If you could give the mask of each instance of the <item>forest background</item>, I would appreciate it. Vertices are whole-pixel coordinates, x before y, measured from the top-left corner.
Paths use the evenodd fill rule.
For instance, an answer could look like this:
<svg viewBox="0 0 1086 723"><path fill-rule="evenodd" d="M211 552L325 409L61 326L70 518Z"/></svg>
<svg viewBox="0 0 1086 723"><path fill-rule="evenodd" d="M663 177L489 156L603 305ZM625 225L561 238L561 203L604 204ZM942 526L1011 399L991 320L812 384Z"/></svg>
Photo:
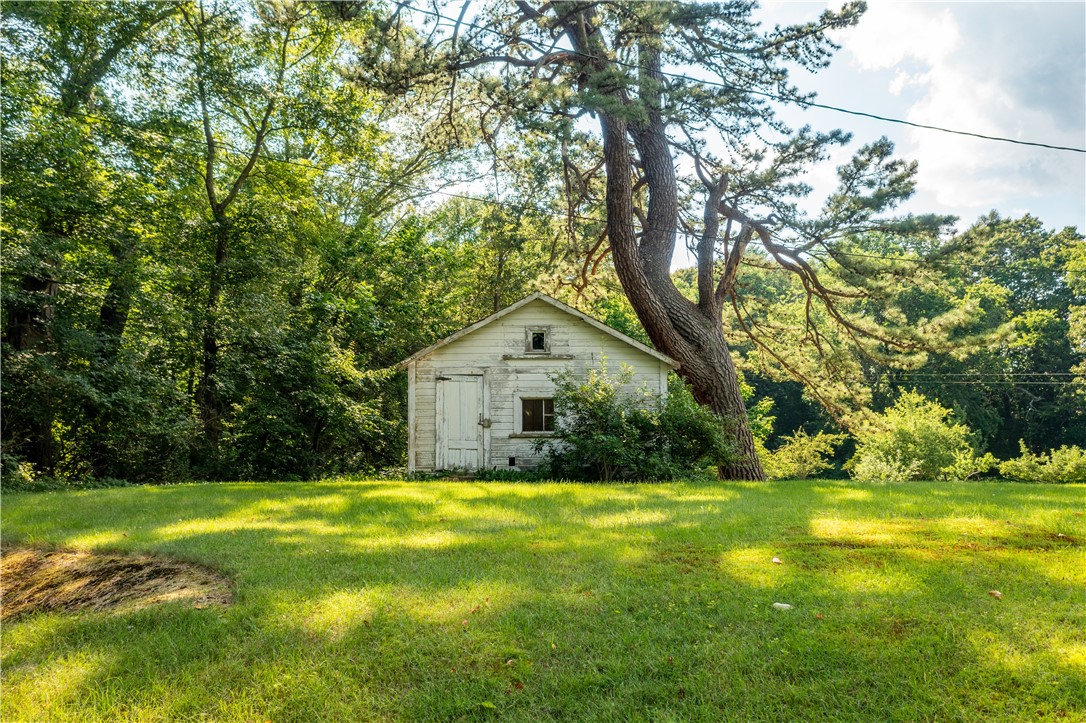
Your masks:
<svg viewBox="0 0 1086 723"><path fill-rule="evenodd" d="M615 276L603 227L603 181L580 172L595 146L579 127L524 123L514 114L495 116L484 85L458 87L447 78L380 68L412 69L413 57L393 57L379 7L353 3L7 3L3 4L2 135L3 470L71 481L169 482L196 479L296 479L401 466L406 448L405 381L393 366L411 353L539 288L638 339L648 341ZM881 295L841 302L852 315L927 330L925 347L903 357L848 343L843 332L811 340L809 300L799 277L773 266L756 246L747 251L724 330L745 381L759 436L773 450L785 434L855 429L911 389L948 407L975 432L977 446L1005 459L1019 453L1019 439L1034 451L1086 443L1086 248L1078 229L1051 230L1037 217L1002 218L992 213L960 231L948 223L922 241L878 232L852 235L844 256L851 260L813 259L829 278L857 273L859 263L878 266ZM696 270L677 269L672 278L690 297L696 293Z"/></svg>

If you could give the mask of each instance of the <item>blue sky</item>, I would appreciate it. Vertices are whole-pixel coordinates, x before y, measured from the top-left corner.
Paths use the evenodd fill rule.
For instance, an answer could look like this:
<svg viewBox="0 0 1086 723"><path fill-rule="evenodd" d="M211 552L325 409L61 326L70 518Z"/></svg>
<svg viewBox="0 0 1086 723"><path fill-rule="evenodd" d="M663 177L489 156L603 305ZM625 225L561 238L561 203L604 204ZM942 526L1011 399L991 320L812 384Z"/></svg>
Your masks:
<svg viewBox="0 0 1086 723"><path fill-rule="evenodd" d="M814 76L794 78L799 88L817 91L821 103L922 123L991 135L1081 148L1086 146L1086 2L883 2L873 0L859 25L834 35L841 48L830 68ZM842 128L854 133L854 143L830 164L811 173L815 188L825 188L832 180L833 170L860 144L885 135L895 142L899 155L919 162L918 190L906 210L957 214L961 230L991 209L1009 217L1031 212L1052 229L1070 225L1086 231L1086 154L1012 145L890 124L818 109L787 110L781 115L796 126L807 122L818 129ZM824 2L766 2L760 12L766 24L796 22L815 18L828 4Z"/></svg>

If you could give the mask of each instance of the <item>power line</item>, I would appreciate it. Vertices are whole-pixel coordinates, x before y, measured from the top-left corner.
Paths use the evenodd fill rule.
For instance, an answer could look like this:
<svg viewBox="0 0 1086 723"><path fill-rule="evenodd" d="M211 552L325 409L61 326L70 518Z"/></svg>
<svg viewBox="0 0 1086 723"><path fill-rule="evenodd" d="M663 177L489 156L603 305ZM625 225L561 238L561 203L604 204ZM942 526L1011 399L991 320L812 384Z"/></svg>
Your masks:
<svg viewBox="0 0 1086 723"><path fill-rule="evenodd" d="M972 386L987 385L999 385L1019 387L1024 386L1048 386L1052 387L1069 386L1077 386L1086 387L1086 380L1080 379L1068 381L1017 381L1013 380L1003 381L970 381L940 380L934 379L925 381L907 380L882 379L878 380L892 383L915 384L936 384L940 386L949 385L968 385ZM842 378L830 381L854 383L872 383L871 380L859 378Z"/></svg>
<svg viewBox="0 0 1086 723"><path fill-rule="evenodd" d="M521 212L531 212L554 219L567 220L569 216L541 212L537 209L494 199L426 187L335 168L315 163L303 162L263 155L265 160L360 181L380 183L402 189L491 205ZM947 260L879 255L833 249L826 249L828 254L833 255L908 262L966 269L998 269L1073 275L1086 272L1080 271L993 264L976 264ZM73 111L66 111L71 115L187 143L203 146L206 141L130 124L116 119ZM219 148L247 158L250 153L225 141L215 141ZM572 219L607 224L606 219L592 216L573 214ZM695 233L677 229L675 235L697 239L701 237ZM728 240L718 236L713 240L724 242ZM777 270L781 267L770 267L762 270ZM764 268L753 264L747 264L755 268Z"/></svg>
<svg viewBox="0 0 1086 723"><path fill-rule="evenodd" d="M1058 372L1052 371L1030 372L961 372L957 373L945 372L913 372L905 371L901 376L910 378L917 377L1008 377L1023 376L1027 377L1044 376L1069 376L1073 377L1078 375L1073 372Z"/></svg>
<svg viewBox="0 0 1086 723"><path fill-rule="evenodd" d="M923 129L1019 145L1080 153L1086 153L1086 148L1080 148L1028 141L989 135L926 124L839 107L798 98L789 98L772 93L738 86L718 81L693 78L683 74L664 71L660 71L661 75L676 80L681 80L732 91L747 93L786 103L793 103L807 107L811 107ZM412 11L494 34L503 39L507 36L493 28L482 26L466 21L460 21L433 11L411 7ZM642 70L639 66L614 58L608 62L635 70ZM563 48L563 52L567 52L589 59L596 57L573 49Z"/></svg>

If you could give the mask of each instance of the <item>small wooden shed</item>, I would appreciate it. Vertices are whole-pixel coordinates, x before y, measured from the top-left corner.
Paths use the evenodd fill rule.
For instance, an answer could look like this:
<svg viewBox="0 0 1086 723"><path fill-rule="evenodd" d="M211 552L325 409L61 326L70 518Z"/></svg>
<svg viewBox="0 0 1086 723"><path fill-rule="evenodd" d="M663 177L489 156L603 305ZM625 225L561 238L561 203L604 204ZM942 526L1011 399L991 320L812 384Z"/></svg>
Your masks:
<svg viewBox="0 0 1086 723"><path fill-rule="evenodd" d="M624 363L634 370L626 392L645 387L666 396L668 372L679 367L673 359L542 293L534 293L474 324L414 354L399 365L408 372L408 472L489 468L530 469L540 463L532 445L538 438L552 435L554 426L553 375L566 369L581 374L604 363L616 373Z"/></svg>

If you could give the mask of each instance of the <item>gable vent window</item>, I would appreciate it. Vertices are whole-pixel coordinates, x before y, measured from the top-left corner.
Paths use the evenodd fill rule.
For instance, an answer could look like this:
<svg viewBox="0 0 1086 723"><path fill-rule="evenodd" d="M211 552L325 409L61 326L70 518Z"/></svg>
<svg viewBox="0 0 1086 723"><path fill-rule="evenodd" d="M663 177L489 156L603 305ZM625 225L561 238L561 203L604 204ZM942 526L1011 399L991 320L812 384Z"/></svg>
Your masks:
<svg viewBox="0 0 1086 723"><path fill-rule="evenodd" d="M544 399L522 399L522 432L554 432L554 401L551 397Z"/></svg>
<svg viewBox="0 0 1086 723"><path fill-rule="evenodd" d="M549 329L537 327L535 328L527 328L525 331L525 351L529 353L534 353L541 354L550 352L550 346Z"/></svg>

